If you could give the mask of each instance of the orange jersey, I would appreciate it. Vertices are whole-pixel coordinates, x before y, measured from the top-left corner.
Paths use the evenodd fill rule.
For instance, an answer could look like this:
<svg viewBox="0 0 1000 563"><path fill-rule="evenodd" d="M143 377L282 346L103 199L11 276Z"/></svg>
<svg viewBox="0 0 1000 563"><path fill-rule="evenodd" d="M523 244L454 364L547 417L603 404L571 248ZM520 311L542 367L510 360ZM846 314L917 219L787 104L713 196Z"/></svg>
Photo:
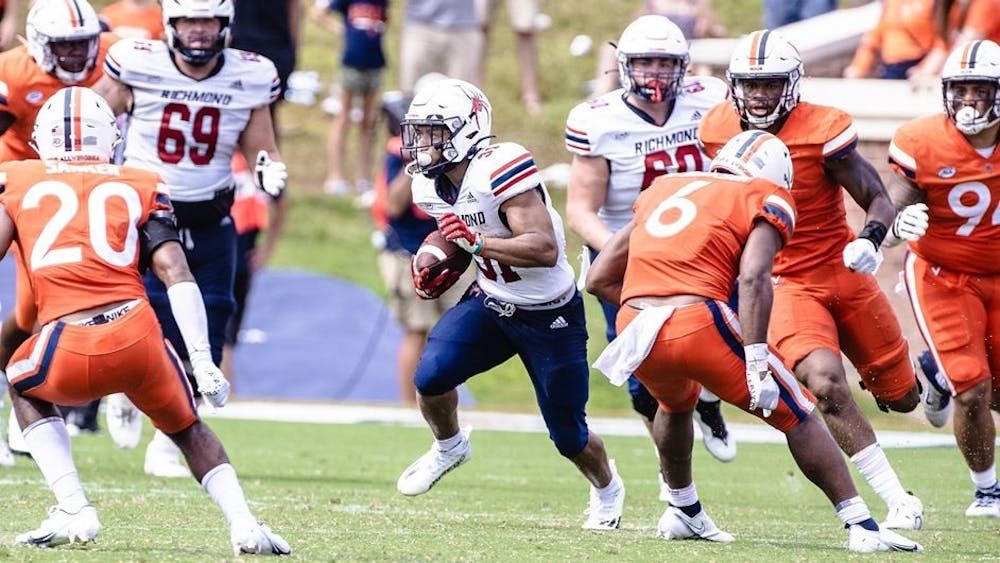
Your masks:
<svg viewBox="0 0 1000 563"><path fill-rule="evenodd" d="M68 86L55 76L42 70L28 53L25 46L21 46L0 54L0 110L13 116L14 120L10 127L0 138L0 162L38 158L37 154L29 144L36 116L45 101L58 90ZM103 61L108 48L118 39L114 34L102 33L97 61L90 75L77 86L92 86L103 74Z"/></svg>
<svg viewBox="0 0 1000 563"><path fill-rule="evenodd" d="M723 301L728 299L738 274L740 256L757 219L765 220L777 228L787 243L794 230L796 212L791 196L786 190L768 180L709 173L684 173L662 176L640 194L634 205L635 225L629 239L629 251L621 302L633 297L693 294Z"/></svg>
<svg viewBox="0 0 1000 563"><path fill-rule="evenodd" d="M154 3L143 7L130 7L124 1L120 0L103 8L100 13L100 19L119 37L135 38L157 40L162 39L164 35L162 12L158 4Z"/></svg>
<svg viewBox="0 0 1000 563"><path fill-rule="evenodd" d="M868 72L874 64L876 57L884 63L898 63L923 58L934 46L937 36L933 15L934 0L888 0L883 3L882 13L876 27L868 31L863 38L861 48L856 52L852 65Z"/></svg>
<svg viewBox="0 0 1000 563"><path fill-rule="evenodd" d="M70 313L121 300L145 299L146 294L138 269L140 229L153 211L172 211L171 203L155 173L128 167L109 165L72 165L32 160L0 163L0 180L3 184L0 201L13 221L16 231L15 244L33 288L38 311L38 321L42 325Z"/></svg>
<svg viewBox="0 0 1000 563"><path fill-rule="evenodd" d="M791 192L798 211L795 238L779 253L774 266L774 275L788 275L809 270L820 264L831 261L840 261L843 248L856 237L848 226L841 187L826 174L825 161L841 158L857 145L857 135L849 115L834 108L799 102L776 135L787 145L793 161L794 180ZM730 101L714 106L700 123L699 136L706 153L713 158L727 141L742 131L740 118Z"/></svg>
<svg viewBox="0 0 1000 563"><path fill-rule="evenodd" d="M1000 274L1000 151L994 150L990 156L984 158L972 146L944 113L914 119L902 126L894 135L889 151L889 160L895 172L914 183L924 191L930 220L926 235L917 241L909 243L912 250L930 263L960 272L987 275Z"/></svg>

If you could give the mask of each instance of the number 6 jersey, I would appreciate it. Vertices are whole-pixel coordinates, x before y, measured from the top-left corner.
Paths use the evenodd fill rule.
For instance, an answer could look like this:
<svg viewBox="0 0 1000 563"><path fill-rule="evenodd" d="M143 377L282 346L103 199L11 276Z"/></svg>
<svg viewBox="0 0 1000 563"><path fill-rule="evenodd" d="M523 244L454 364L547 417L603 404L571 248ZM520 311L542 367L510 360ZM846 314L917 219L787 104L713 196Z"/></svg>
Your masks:
<svg viewBox="0 0 1000 563"><path fill-rule="evenodd" d="M253 110L270 104L279 94L279 81L274 65L267 59L257 54L229 48L224 50L215 73L198 81L181 73L164 42L132 39L119 41L109 51L105 61L105 70L112 77L131 88L133 98L124 157L127 164L160 173L174 200L189 202L211 200L215 191L232 186L231 158Z"/></svg>
<svg viewBox="0 0 1000 563"><path fill-rule="evenodd" d="M943 113L919 118L904 125L895 133L889 149L889 161L896 173L914 183L925 192L925 202L929 209L929 224L926 235L909 246L915 253L932 264L960 272L987 275L1000 274L1000 151L994 149L988 157L979 154Z"/></svg>
<svg viewBox="0 0 1000 563"><path fill-rule="evenodd" d="M667 173L705 171L711 161L699 148L697 130L702 117L712 107L727 98L727 86L715 77L685 77L671 114L664 124L658 126L645 114L625 102L622 88L578 105L571 111L566 121L565 146L572 153L590 157L602 157L608 160L610 169L606 198L597 216L613 231L620 229L632 218L632 205L641 190L646 189L656 177Z"/></svg>
<svg viewBox="0 0 1000 563"><path fill-rule="evenodd" d="M137 267L140 249L139 230L154 211L172 212L172 206L158 175L148 171L106 164L82 165L26 160L0 163L0 202L15 225L16 233L15 245L23 268L30 280L38 310L38 321L42 325L70 313L116 301L147 298Z"/></svg>

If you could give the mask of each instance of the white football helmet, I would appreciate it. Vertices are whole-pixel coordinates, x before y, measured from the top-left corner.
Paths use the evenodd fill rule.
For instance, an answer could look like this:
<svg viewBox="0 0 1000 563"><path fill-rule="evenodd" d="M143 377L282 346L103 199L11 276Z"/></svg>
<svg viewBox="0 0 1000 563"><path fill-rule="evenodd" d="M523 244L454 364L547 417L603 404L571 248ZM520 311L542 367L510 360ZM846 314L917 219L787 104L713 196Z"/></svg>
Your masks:
<svg viewBox="0 0 1000 563"><path fill-rule="evenodd" d="M162 0L162 10L166 42L170 50L178 55L187 63L200 66L208 63L215 59L229 44L231 39L230 28L235 12L233 0ZM174 25L179 18L215 18L219 20L221 27L210 48L190 48L184 44L184 39L179 36Z"/></svg>
<svg viewBox="0 0 1000 563"><path fill-rule="evenodd" d="M33 129L31 143L42 160L54 160L70 162L109 162L121 138L113 112L103 97L86 87L73 86L61 89L51 96L38 112Z"/></svg>
<svg viewBox="0 0 1000 563"><path fill-rule="evenodd" d="M473 84L457 79L445 79L434 83L417 92L401 122L403 159L413 162L407 167L410 173L420 173L429 178L436 178L464 160L471 158L491 137L491 105L483 92ZM428 151L433 148L441 154L436 160Z"/></svg>
<svg viewBox="0 0 1000 563"><path fill-rule="evenodd" d="M731 58L727 74L734 104L743 121L755 128L763 129L770 126L793 110L799 99L800 82L803 75L803 67L801 57L797 49L779 33L767 30L758 30L741 39ZM751 99L745 88L745 81L777 79L786 81L779 98L775 100ZM748 102L752 105L762 102L774 105L773 109L765 116L754 115L748 107Z"/></svg>
<svg viewBox="0 0 1000 563"><path fill-rule="evenodd" d="M687 42L680 28L664 16L646 15L638 18L625 28L616 46L621 86L627 91L634 92L646 100L656 103L671 100L678 95L689 61L689 51ZM669 58L677 61L674 71L670 73L640 72L632 69L632 60L636 58Z"/></svg>
<svg viewBox="0 0 1000 563"><path fill-rule="evenodd" d="M961 132L968 135L974 135L995 124L1000 120L1000 47L995 42L987 40L973 40L959 46L948 57L942 71L942 88L945 111ZM956 84L972 82L987 83L993 88L993 99L956 98L953 88ZM986 102L985 111L981 112L977 109L978 102Z"/></svg>
<svg viewBox="0 0 1000 563"><path fill-rule="evenodd" d="M793 180L793 167L790 153L787 147L778 137L759 129L752 129L740 133L728 141L720 150L711 163L709 170L713 172L721 172L756 178L765 178L791 191Z"/></svg>
<svg viewBox="0 0 1000 563"><path fill-rule="evenodd" d="M53 74L66 84L74 84L85 79L95 67L99 49L100 24L97 14L87 0L36 0L26 18L27 50L38 66L48 73Z"/></svg>

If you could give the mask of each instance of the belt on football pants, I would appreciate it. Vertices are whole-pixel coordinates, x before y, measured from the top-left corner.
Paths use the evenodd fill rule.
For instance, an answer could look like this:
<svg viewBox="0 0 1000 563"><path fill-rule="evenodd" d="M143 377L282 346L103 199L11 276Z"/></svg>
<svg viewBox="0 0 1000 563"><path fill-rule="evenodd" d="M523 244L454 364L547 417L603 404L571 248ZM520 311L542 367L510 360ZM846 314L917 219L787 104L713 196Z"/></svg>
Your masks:
<svg viewBox="0 0 1000 563"><path fill-rule="evenodd" d="M527 311L546 310L559 308L569 302L577 293L575 282L562 294L552 300L543 303L527 304L515 304L491 296L485 292L487 299L497 302L510 308L512 308L512 312L518 309Z"/></svg>

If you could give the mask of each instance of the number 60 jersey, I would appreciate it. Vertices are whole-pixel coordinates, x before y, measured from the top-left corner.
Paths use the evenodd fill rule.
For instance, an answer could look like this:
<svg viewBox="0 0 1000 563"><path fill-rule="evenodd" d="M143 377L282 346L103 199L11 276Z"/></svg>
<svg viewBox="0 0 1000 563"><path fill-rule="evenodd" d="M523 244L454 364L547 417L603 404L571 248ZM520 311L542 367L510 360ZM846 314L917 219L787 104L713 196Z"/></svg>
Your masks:
<svg viewBox="0 0 1000 563"><path fill-rule="evenodd" d="M920 240L910 243L910 248L919 256L931 264L960 272L985 275L1000 274L1000 151L995 150L988 156L979 155L944 113L937 115L922 117L903 125L895 134L889 149L889 161L896 173L914 183L924 192L930 220L927 232Z"/></svg>
<svg viewBox="0 0 1000 563"><path fill-rule="evenodd" d="M270 104L279 94L279 81L274 65L267 59L257 54L229 48L224 50L217 71L202 80L194 80L178 70L164 42L132 39L119 41L109 50L105 60L105 71L112 77L131 88L133 101L126 141L125 160L127 164L160 173L174 200L190 202L211 200L215 191L232 186L231 157L254 109Z"/></svg>

